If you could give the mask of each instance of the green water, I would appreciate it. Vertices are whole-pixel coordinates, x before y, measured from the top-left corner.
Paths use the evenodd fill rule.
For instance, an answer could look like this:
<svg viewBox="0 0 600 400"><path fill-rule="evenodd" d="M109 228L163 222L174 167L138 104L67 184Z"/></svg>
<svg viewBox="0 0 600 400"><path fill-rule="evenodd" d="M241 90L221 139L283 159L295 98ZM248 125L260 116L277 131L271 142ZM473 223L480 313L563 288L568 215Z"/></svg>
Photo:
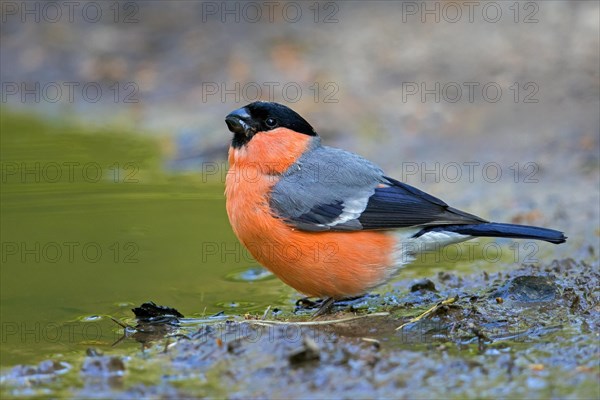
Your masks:
<svg viewBox="0 0 600 400"><path fill-rule="evenodd" d="M107 347L119 338L121 330L107 316L131 322L131 308L149 300L175 307L187 316L209 315L222 310L236 314L264 309L266 303L276 305L292 301L293 292L274 279L257 281L234 277L257 264L241 249L229 226L225 212L222 181L207 182L200 174L176 174L163 172L160 143L125 131L99 130L42 121L30 116L2 113L0 160L2 164L1 221L2 260L1 269L1 366L9 366L18 363L33 363L52 355L80 351L90 346ZM126 341L118 346L136 346Z"/></svg>

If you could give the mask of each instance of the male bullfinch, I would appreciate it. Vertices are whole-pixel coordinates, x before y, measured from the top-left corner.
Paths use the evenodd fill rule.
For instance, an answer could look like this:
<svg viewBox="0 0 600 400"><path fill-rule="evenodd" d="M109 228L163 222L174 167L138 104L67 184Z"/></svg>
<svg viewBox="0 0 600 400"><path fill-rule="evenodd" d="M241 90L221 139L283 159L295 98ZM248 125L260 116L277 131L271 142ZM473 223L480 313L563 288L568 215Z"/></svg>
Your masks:
<svg viewBox="0 0 600 400"><path fill-rule="evenodd" d="M328 306L335 300L362 295L390 279L398 269L413 260L416 254L477 237L500 237L542 240L557 244L565 242L566 237L559 231L536 227L492 222L448 206L445 202L420 190L387 176L377 165L355 154L323 145L315 130L304 118L286 106L271 102L254 102L227 115L225 121L233 136L228 157L230 167L226 179L226 208L234 233L256 260L287 284L302 293L327 299Z"/></svg>

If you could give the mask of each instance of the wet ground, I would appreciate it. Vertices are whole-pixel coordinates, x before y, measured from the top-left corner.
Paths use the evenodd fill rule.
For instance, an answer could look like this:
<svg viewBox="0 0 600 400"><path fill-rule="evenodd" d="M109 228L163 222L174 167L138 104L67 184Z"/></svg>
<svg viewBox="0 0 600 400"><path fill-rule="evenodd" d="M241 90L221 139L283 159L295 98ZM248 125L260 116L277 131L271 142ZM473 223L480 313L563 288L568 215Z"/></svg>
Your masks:
<svg viewBox="0 0 600 400"><path fill-rule="evenodd" d="M132 2L137 23L113 22L114 4L97 2L105 11L99 23L64 18L55 23L7 13L1 27L2 82L22 90L54 82L78 82L74 100L49 98L52 94L7 93L2 105L0 227L2 237L0 379L1 397L144 397L319 398L414 397L599 398L599 317L600 191L598 2L494 2L502 8L502 20L490 23L478 10L471 24L466 8L457 23L402 12L405 2L338 2L335 23L315 23L312 2L300 3L304 18L294 24L277 15L275 22L222 21L218 14L203 20L202 2ZM226 95L224 89L269 83L300 85L304 96L292 103L277 89L271 99L264 90L262 99L284 102L304 115L328 144L358 153L380 164L388 174L439 197L453 206L495 221L538 225L564 231L570 239L560 246L528 241L475 241L419 260L369 297L336 307L330 316L309 322L310 303L294 306L300 295L258 267L234 236L225 214L223 191L226 149L230 136L222 120L227 113L255 99L252 91ZM182 312L150 323L137 321L131 310L151 300ZM99 84L104 94L97 103L82 97L84 84ZM480 90L485 84L502 88L502 98L493 102ZM462 97L454 102L454 91L425 94L437 85L463 88ZM85 246L103 251L101 258L79 250ZM418 322L410 319L438 304L434 311ZM416 84L420 92L408 96L406 84ZM472 100L466 90L470 83L479 85ZM220 92L209 95L205 86L217 84ZM79 244L72 258L68 250L74 242ZM319 8L321 21L331 9ZM56 165L64 167L57 178Z"/></svg>
<svg viewBox="0 0 600 400"><path fill-rule="evenodd" d="M123 330L124 341L139 341L140 350L122 354L118 345L106 352L91 348L83 355L48 360L32 366L17 366L2 375L3 395L24 396L67 394L85 398L109 397L128 398L150 397L169 398L195 397L260 398L457 398L491 397L514 398L597 398L599 393L600 275L597 262L590 264L567 259L540 266L526 265L507 273L480 273L461 277L451 273L441 273L426 280L407 283L408 292L396 291L379 296L371 296L335 306L333 314L313 320L307 318L313 310L298 306L294 313L267 309L262 315L229 316L222 313L202 320L184 318L175 310L163 309L160 317L144 314L144 321ZM410 319L436 304L432 313L416 322ZM456 299L445 306L440 303L447 299Z"/></svg>

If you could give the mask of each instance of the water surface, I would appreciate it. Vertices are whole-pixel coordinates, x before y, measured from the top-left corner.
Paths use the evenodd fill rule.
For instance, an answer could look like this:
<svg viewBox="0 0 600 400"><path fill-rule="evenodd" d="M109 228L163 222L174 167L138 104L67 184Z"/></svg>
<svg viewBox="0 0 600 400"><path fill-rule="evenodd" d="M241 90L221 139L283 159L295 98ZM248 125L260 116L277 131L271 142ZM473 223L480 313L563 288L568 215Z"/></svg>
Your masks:
<svg viewBox="0 0 600 400"><path fill-rule="evenodd" d="M258 266L239 245L229 226L224 207L223 184L219 180L208 182L199 173L177 174L163 172L160 146L157 142L126 132L107 130L98 131L57 123L42 122L30 116L9 114L2 119L2 183L1 204L2 266L1 271L2 365L33 362L51 354L74 351L92 345L108 346L120 336L120 330L107 316L123 319L132 317L131 308L149 300L176 307L187 316L208 315L224 310L241 313L288 301L293 292L274 279L257 279L246 272Z"/></svg>

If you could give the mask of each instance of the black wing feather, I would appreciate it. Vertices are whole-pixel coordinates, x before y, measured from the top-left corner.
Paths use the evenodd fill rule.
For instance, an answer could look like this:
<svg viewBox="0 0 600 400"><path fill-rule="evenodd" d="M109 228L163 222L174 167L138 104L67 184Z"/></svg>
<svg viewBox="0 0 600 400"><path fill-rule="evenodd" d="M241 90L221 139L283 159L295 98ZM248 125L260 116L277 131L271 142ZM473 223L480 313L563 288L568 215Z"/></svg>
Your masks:
<svg viewBox="0 0 600 400"><path fill-rule="evenodd" d="M374 193L370 198L366 208L358 219L363 228L367 230L389 229L418 226L453 224L474 224L488 222L478 217L448 206L445 202L414 187L388 177L383 178L389 182L390 186L376 188Z"/></svg>

